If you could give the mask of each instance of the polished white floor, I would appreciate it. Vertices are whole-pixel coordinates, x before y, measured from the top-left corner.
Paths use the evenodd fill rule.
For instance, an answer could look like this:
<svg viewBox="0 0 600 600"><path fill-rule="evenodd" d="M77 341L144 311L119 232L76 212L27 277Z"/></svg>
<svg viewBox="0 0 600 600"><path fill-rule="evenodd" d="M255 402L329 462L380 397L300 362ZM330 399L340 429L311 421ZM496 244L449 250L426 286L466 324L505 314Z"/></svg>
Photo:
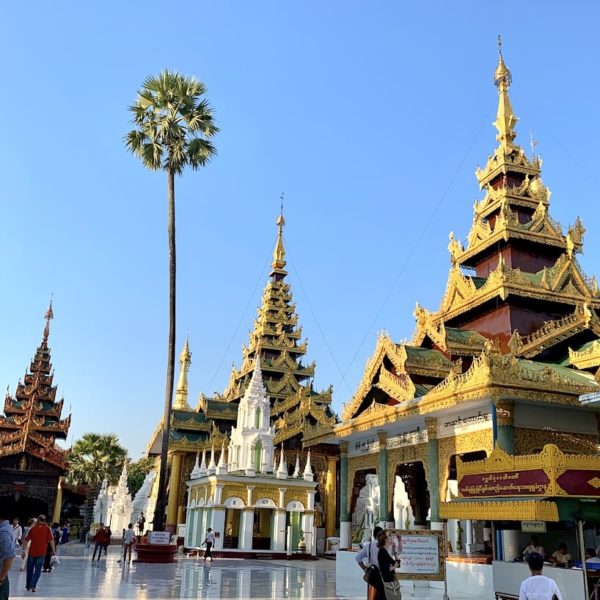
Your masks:
<svg viewBox="0 0 600 600"><path fill-rule="evenodd" d="M221 560L206 564L202 560L181 558L177 563L169 565L132 564L124 566L118 562L119 548L110 548L108 560L103 557L99 564L91 562L88 551L80 544L71 543L60 550L61 564L50 574L42 574L35 594L25 591L25 574L18 571L18 559L10 574L11 598L32 598L77 599L100 598L107 600L119 598L162 599L185 598L227 599L314 600L343 598L336 595L335 562L326 560L312 561L293 561ZM441 599L441 592L407 585L403 590L403 599ZM463 600L458 595L450 600ZM357 598L366 599L366 593Z"/></svg>

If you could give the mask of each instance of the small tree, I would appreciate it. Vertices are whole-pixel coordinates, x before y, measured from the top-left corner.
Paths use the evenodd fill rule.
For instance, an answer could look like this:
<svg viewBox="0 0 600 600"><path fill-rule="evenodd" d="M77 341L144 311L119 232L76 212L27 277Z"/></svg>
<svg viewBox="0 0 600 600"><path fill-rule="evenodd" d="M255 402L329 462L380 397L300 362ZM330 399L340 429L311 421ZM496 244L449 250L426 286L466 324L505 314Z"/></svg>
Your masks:
<svg viewBox="0 0 600 600"><path fill-rule="evenodd" d="M157 76L149 76L140 88L136 102L130 107L135 128L125 136L126 147L141 160L144 166L151 170L164 170L167 174L168 205L169 285L169 325L167 370L162 432L162 440L157 502L153 525L154 530L164 530L164 516L166 505L168 448L170 432L170 417L174 383L176 317L176 248L175 225L175 175L181 175L187 166L195 170L205 165L217 153L210 139L219 131L213 121L213 111L204 96L206 91L203 83L192 77L188 77L172 71L165 70Z"/></svg>

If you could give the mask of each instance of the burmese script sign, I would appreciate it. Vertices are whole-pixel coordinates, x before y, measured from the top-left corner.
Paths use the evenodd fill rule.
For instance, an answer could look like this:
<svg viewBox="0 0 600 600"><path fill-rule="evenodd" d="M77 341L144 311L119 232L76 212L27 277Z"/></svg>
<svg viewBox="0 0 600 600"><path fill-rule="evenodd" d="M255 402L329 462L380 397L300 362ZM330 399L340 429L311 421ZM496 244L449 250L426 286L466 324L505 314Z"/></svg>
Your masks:
<svg viewBox="0 0 600 600"><path fill-rule="evenodd" d="M490 497L513 496L543 496L547 495L550 480L544 469L535 469L533 470L467 474L462 477L458 484L459 497Z"/></svg>
<svg viewBox="0 0 600 600"><path fill-rule="evenodd" d="M445 577L445 558L443 550L443 532L424 530L422 531L401 531L399 547L400 566L396 570L396 579L429 580L436 580L443 581Z"/></svg>

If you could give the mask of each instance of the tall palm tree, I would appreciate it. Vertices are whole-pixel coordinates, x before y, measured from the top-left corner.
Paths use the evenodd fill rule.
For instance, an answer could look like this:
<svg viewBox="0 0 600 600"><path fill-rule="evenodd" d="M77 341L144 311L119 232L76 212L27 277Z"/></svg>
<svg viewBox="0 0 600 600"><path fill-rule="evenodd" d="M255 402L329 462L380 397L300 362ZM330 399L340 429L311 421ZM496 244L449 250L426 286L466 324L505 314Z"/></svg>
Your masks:
<svg viewBox="0 0 600 600"><path fill-rule="evenodd" d="M170 417L174 384L176 315L176 254L175 231L175 175L181 175L187 166L195 170L205 165L217 152L210 139L219 131L213 120L213 111L204 96L206 92L204 84L193 77L188 77L172 71L165 70L157 76L149 76L140 88L136 102L130 107L135 128L126 135L125 142L128 149L142 160L145 167L151 170L164 170L167 174L168 207L169 283L169 327L167 373L163 421L158 496L153 526L155 530L163 530L167 487L167 457L170 432Z"/></svg>

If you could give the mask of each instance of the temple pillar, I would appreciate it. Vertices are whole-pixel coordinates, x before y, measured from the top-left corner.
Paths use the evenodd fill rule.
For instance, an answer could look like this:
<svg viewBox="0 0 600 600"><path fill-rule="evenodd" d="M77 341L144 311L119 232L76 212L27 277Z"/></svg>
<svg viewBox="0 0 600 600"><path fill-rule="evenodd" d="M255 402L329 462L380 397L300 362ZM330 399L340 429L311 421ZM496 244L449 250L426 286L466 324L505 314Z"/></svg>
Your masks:
<svg viewBox="0 0 600 600"><path fill-rule="evenodd" d="M178 501L183 455L180 453L174 453L172 457L168 489L167 517L166 522L166 529L172 533L176 531L179 501Z"/></svg>
<svg viewBox="0 0 600 600"><path fill-rule="evenodd" d="M273 552L285 552L286 530L286 512L285 508L277 508L275 511L274 520L273 543Z"/></svg>
<svg viewBox="0 0 600 600"><path fill-rule="evenodd" d="M472 520L468 519L465 522L465 550L468 555L474 552L473 526Z"/></svg>
<svg viewBox="0 0 600 600"><path fill-rule="evenodd" d="M57 490L55 500L52 521L60 524L61 511L62 507L62 500L63 494L62 487L63 477L61 476L58 481Z"/></svg>
<svg viewBox="0 0 600 600"><path fill-rule="evenodd" d="M426 474L430 500L430 525L432 529L440 529L439 503L440 503L439 456L439 443L437 437L437 421L434 417L425 420L428 434L428 458L429 468Z"/></svg>
<svg viewBox="0 0 600 600"><path fill-rule="evenodd" d="M304 538L306 545L306 552L314 556L316 553L316 547L314 523L314 511L306 511L302 514L301 527L304 534Z"/></svg>
<svg viewBox="0 0 600 600"><path fill-rule="evenodd" d="M254 524L254 508L252 507L250 508L245 508L243 512L243 516L241 529L240 534L241 540L240 549L245 550L252 550L252 544Z"/></svg>
<svg viewBox="0 0 600 600"><path fill-rule="evenodd" d="M351 521L348 509L348 494L349 490L348 473L348 442L340 441L340 550L346 550L351 547Z"/></svg>
<svg viewBox="0 0 600 600"><path fill-rule="evenodd" d="M212 515L212 524L211 526L214 532L218 532L220 535L217 537L215 537L215 542L214 546L216 550L222 550L223 546L225 530L225 508L220 507L218 508L213 508Z"/></svg>
<svg viewBox="0 0 600 600"><path fill-rule="evenodd" d="M392 521L393 517L390 513L390 507L388 485L388 462L386 442L387 442L387 432L383 431L377 431L379 443L378 470L378 481L380 490L379 507L379 520L385 528L386 523Z"/></svg>
<svg viewBox="0 0 600 600"><path fill-rule="evenodd" d="M337 493L336 484L336 472L337 458L332 456L327 456L327 471L325 485L325 533L326 537L331 537L336 535L336 497Z"/></svg>
<svg viewBox="0 0 600 600"><path fill-rule="evenodd" d="M507 453L513 455L515 454L515 438L513 422L514 406L513 402L499 400L495 402L496 410L497 434L497 445Z"/></svg>
<svg viewBox="0 0 600 600"><path fill-rule="evenodd" d="M177 507L177 523L178 525L184 523L185 523L185 507L181 505Z"/></svg>

